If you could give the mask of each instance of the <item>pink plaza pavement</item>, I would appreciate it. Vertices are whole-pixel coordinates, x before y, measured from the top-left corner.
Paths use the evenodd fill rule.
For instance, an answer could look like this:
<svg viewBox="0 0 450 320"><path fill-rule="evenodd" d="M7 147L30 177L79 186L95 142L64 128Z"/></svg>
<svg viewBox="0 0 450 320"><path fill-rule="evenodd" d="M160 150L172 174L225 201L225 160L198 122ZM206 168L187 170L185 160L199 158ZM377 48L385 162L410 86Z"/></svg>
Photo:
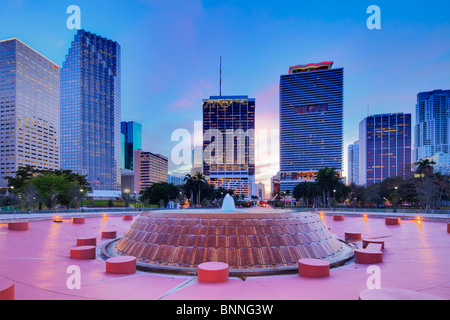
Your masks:
<svg viewBox="0 0 450 320"><path fill-rule="evenodd" d="M0 224L0 284L6 281L14 282L16 300L180 300L357 300L361 291L367 289L368 266L351 261L340 267L332 268L328 278L305 278L295 274L249 277L245 279L233 277L222 283L200 283L196 276L163 274L140 271L130 274L113 274L105 272L105 261L98 256L92 260L78 260L70 258L70 249L76 246L77 238L97 238L97 249L108 239L102 239L102 230L117 231L117 238L125 233L134 221L124 220L122 216L92 217L86 214L85 224L73 224L70 218L62 216L62 223L54 223L53 219L47 220L30 221L28 231L9 230L5 219ZM400 225L385 225L385 219L369 216L365 218L348 216L343 221L335 221L331 213L322 215L323 222L337 238L344 239L346 231L361 233L363 239L371 238L384 241L383 262L377 264L381 271L381 287L405 289L450 300L450 235L447 231L448 218L440 222L421 219L402 220ZM71 289L67 288L68 266L77 265L81 271L81 289ZM358 240L352 244L362 249L362 241Z"/></svg>

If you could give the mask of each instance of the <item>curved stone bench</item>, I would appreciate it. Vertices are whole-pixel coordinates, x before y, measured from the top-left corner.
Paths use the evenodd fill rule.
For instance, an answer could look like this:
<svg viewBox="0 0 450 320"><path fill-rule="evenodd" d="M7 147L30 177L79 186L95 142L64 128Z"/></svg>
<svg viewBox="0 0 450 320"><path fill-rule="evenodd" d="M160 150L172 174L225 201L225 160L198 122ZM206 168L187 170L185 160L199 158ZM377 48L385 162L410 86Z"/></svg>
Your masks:
<svg viewBox="0 0 450 320"><path fill-rule="evenodd" d="M84 224L85 222L85 218L83 217L73 217L72 219L72 223L75 224Z"/></svg>
<svg viewBox="0 0 450 320"><path fill-rule="evenodd" d="M366 289L362 290L359 294L359 300L387 300L385 301L392 300L415 300L419 301L426 300L445 300L445 299L429 294L415 291L411 290L395 288L383 288L381 289L373 289L375 290Z"/></svg>
<svg viewBox="0 0 450 320"><path fill-rule="evenodd" d="M77 241L77 246L96 246L97 244L97 239L95 238L78 238Z"/></svg>
<svg viewBox="0 0 450 320"><path fill-rule="evenodd" d="M96 257L96 247L94 246L79 246L70 249L70 258L77 259L95 259Z"/></svg>
<svg viewBox="0 0 450 320"><path fill-rule="evenodd" d="M308 259L302 259L298 260L298 273L300 277L316 278L320 278L329 277L330 273L330 265L327 261L319 259L312 259L306 258Z"/></svg>
<svg viewBox="0 0 450 320"><path fill-rule="evenodd" d="M342 215L333 215L333 220L336 221L342 221L344 220L344 216Z"/></svg>
<svg viewBox="0 0 450 320"><path fill-rule="evenodd" d="M388 217L386 218L385 219L385 225L399 225L401 223L401 219L400 218Z"/></svg>
<svg viewBox="0 0 450 320"><path fill-rule="evenodd" d="M362 242L362 246L365 250L369 244L376 244L381 245L381 250L384 250L385 246L385 242L381 240L363 239Z"/></svg>
<svg viewBox="0 0 450 320"><path fill-rule="evenodd" d="M119 274L131 274L136 272L136 257L128 256L116 256L118 257L113 257L108 259L106 262L106 272L108 273Z"/></svg>
<svg viewBox="0 0 450 320"><path fill-rule="evenodd" d="M353 232L345 232L345 240L348 241L358 241L362 239L362 237L361 233Z"/></svg>
<svg viewBox="0 0 450 320"><path fill-rule="evenodd" d="M0 278L0 300L15 300L15 284L13 281L6 279Z"/></svg>
<svg viewBox="0 0 450 320"><path fill-rule="evenodd" d="M105 239L113 239L117 238L117 232L115 231L102 231L102 238Z"/></svg>
<svg viewBox="0 0 450 320"><path fill-rule="evenodd" d="M133 220L133 215L123 215L123 220L128 221Z"/></svg>
<svg viewBox="0 0 450 320"><path fill-rule="evenodd" d="M219 262L206 262L198 265L198 281L206 283L217 283L224 282L228 281L229 275L229 265L225 263Z"/></svg>
<svg viewBox="0 0 450 320"><path fill-rule="evenodd" d="M21 231L25 231L29 230L29 222L19 221L21 222L12 222L8 223L8 230Z"/></svg>
<svg viewBox="0 0 450 320"><path fill-rule="evenodd" d="M354 252L355 259L355 263L360 264L372 264L381 263L383 260L383 255L382 251L371 250L365 249L355 249Z"/></svg>

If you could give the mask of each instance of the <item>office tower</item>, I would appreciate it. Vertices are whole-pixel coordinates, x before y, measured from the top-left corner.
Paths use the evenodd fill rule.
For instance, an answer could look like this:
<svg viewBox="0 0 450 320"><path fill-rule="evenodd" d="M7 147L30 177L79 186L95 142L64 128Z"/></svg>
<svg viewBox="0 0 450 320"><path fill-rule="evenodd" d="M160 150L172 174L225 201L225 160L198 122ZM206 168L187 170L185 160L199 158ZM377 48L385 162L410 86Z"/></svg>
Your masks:
<svg viewBox="0 0 450 320"><path fill-rule="evenodd" d="M359 185L359 141L357 141L353 144L350 144L348 147L348 185L355 184L355 185Z"/></svg>
<svg viewBox="0 0 450 320"><path fill-rule="evenodd" d="M333 168L341 175L343 166L343 68L332 69L333 62L324 62L315 64L300 65L289 68L289 74L280 76L280 184L281 192L286 194L286 198L292 198L293 190L298 183L308 181L315 181L318 170L328 167Z"/></svg>
<svg viewBox="0 0 450 320"><path fill-rule="evenodd" d="M126 169L133 170L134 166L134 151L138 149L142 149L142 125L138 123L133 121L127 122L121 122L121 132L124 136L124 146L122 150L123 155L124 159L124 168Z"/></svg>
<svg viewBox="0 0 450 320"><path fill-rule="evenodd" d="M391 177L404 177L411 172L411 114L395 113L397 114L389 114L371 115L360 122L359 127L359 165L359 184L369 186L381 182L385 179Z"/></svg>
<svg viewBox="0 0 450 320"><path fill-rule="evenodd" d="M430 92L422 92L417 95L416 115L415 124L415 136L413 156L413 163L417 162L422 159L429 158L440 152L446 154L450 153L450 90L435 90Z"/></svg>
<svg viewBox="0 0 450 320"><path fill-rule="evenodd" d="M6 177L14 175L18 168L29 165L42 170L60 168L60 154L59 83L60 71L57 65L16 38L0 41L0 113L1 117L0 136L0 188L6 188L8 183Z"/></svg>
<svg viewBox="0 0 450 320"><path fill-rule="evenodd" d="M255 118L255 100L246 96L213 96L203 100L203 171L205 175L216 188L222 187L222 188L234 190L235 194L250 198L253 194L255 186L255 166L254 159L255 155L254 151L255 145L254 140Z"/></svg>
<svg viewBox="0 0 450 320"><path fill-rule="evenodd" d="M280 195L280 175L279 171L276 175L271 178L271 199L275 199L276 197Z"/></svg>
<svg viewBox="0 0 450 320"><path fill-rule="evenodd" d="M134 170L134 187L138 194L139 193L152 185L156 183L164 182L168 182L168 158L161 155L143 151L138 149L134 151L134 159L135 163Z"/></svg>
<svg viewBox="0 0 450 320"><path fill-rule="evenodd" d="M257 183L256 186L256 196L258 196L260 200L264 200L266 198L265 195L265 187L264 183Z"/></svg>
<svg viewBox="0 0 450 320"><path fill-rule="evenodd" d="M450 175L450 153L437 152L433 157L427 159L431 162L433 162L432 167L433 165L433 172L435 173L439 173L443 175Z"/></svg>
<svg viewBox="0 0 450 320"><path fill-rule="evenodd" d="M76 35L61 70L61 167L87 176L93 190L121 190L121 140L120 123L121 101L121 71L120 67L121 55L121 50L118 43L80 29Z"/></svg>
<svg viewBox="0 0 450 320"><path fill-rule="evenodd" d="M183 185L184 183L185 176L176 176L169 174L168 177L168 181L166 182L176 185Z"/></svg>

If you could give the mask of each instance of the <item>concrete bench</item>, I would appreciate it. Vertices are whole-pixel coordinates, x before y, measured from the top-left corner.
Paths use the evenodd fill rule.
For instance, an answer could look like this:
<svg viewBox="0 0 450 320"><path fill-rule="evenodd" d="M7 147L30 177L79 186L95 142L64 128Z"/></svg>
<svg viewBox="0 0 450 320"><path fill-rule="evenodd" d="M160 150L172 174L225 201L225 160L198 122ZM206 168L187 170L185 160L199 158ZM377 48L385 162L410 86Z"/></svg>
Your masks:
<svg viewBox="0 0 450 320"><path fill-rule="evenodd" d="M133 220L133 215L123 215L123 220L128 221Z"/></svg>
<svg viewBox="0 0 450 320"><path fill-rule="evenodd" d="M385 247L385 242L381 240L363 239L362 241L362 245L363 249L368 248L366 247L370 244L377 244L381 245L381 247L380 251L383 251Z"/></svg>
<svg viewBox="0 0 450 320"><path fill-rule="evenodd" d="M383 260L383 254L381 250L381 246L382 245L373 244L369 244L369 246L365 249L358 249L354 250L355 262L355 263L360 264L372 264L381 263ZM380 250L375 250L379 248Z"/></svg>
<svg viewBox="0 0 450 320"><path fill-rule="evenodd" d="M27 222L21 221L19 222L12 222L8 223L8 230L19 231L28 231L29 229L29 223Z"/></svg>
<svg viewBox="0 0 450 320"><path fill-rule="evenodd" d="M102 231L102 238L105 239L113 239L117 238L117 232L115 231Z"/></svg>
<svg viewBox="0 0 450 320"><path fill-rule="evenodd" d="M219 262L207 262L198 265L198 281L206 283L217 283L224 282L228 281L229 275L229 265L225 263Z"/></svg>
<svg viewBox="0 0 450 320"><path fill-rule="evenodd" d="M358 241L362 239L362 237L361 233L353 232L345 232L345 240L348 241Z"/></svg>
<svg viewBox="0 0 450 320"><path fill-rule="evenodd" d="M119 256L110 258L106 261L106 271L107 273L118 274L131 274L136 272L136 257L130 256Z"/></svg>
<svg viewBox="0 0 450 320"><path fill-rule="evenodd" d="M399 225L401 223L401 219L396 217L388 217L386 218L385 219L385 225Z"/></svg>
<svg viewBox="0 0 450 320"><path fill-rule="evenodd" d="M75 259L95 259L96 257L96 247L94 246L79 246L70 249L70 258Z"/></svg>
<svg viewBox="0 0 450 320"><path fill-rule="evenodd" d="M447 233L450 233L450 223L447 223Z"/></svg>
<svg viewBox="0 0 450 320"><path fill-rule="evenodd" d="M75 224L84 224L85 222L85 218L83 217L73 217L72 219L72 223Z"/></svg>
<svg viewBox="0 0 450 320"><path fill-rule="evenodd" d="M12 281L7 279L1 278L0 279L0 300L15 300L15 283Z"/></svg>
<svg viewBox="0 0 450 320"><path fill-rule="evenodd" d="M330 276L330 265L327 261L319 259L311 259L302 259L298 260L298 273L300 277L315 278L322 278Z"/></svg>
<svg viewBox="0 0 450 320"><path fill-rule="evenodd" d="M97 238L78 238L77 241L77 246L96 246L97 244Z"/></svg>
<svg viewBox="0 0 450 320"><path fill-rule="evenodd" d="M344 216L342 215L333 215L333 220L336 221L342 221L344 220Z"/></svg>

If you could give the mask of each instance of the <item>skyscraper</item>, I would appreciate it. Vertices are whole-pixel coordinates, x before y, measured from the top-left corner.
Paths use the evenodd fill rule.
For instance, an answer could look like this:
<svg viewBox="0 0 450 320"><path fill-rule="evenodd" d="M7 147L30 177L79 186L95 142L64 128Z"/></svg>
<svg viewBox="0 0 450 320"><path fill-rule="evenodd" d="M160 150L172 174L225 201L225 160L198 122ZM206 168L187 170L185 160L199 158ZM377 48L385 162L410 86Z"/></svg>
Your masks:
<svg viewBox="0 0 450 320"><path fill-rule="evenodd" d="M416 115L415 124L415 136L413 156L413 161L417 162L422 159L429 158L440 152L445 154L450 153L450 90L435 90L430 92L422 92L417 95Z"/></svg>
<svg viewBox="0 0 450 320"><path fill-rule="evenodd" d="M355 184L355 185L359 185L359 141L357 141L353 144L348 145L348 185Z"/></svg>
<svg viewBox="0 0 450 320"><path fill-rule="evenodd" d="M134 191L138 193L151 186L156 183L164 182L168 182L168 158L159 154L154 154L150 152L146 152L138 149L134 151L135 166L134 171Z"/></svg>
<svg viewBox="0 0 450 320"><path fill-rule="evenodd" d="M343 151L343 68L331 69L334 62L324 62L315 64L301 65L289 68L289 73L280 77L280 191L290 197L292 196L294 187L301 182L315 180L318 170L326 167L333 168L340 174L342 173Z"/></svg>
<svg viewBox="0 0 450 320"><path fill-rule="evenodd" d="M203 173L208 177L210 182L217 188L221 187L234 190L235 194L242 195L248 198L252 197L255 187L255 162L254 164L255 152L254 132L255 126L255 100L246 96L213 96L203 100Z"/></svg>
<svg viewBox="0 0 450 320"><path fill-rule="evenodd" d="M382 182L386 178L399 176L404 177L411 172L411 114L395 113L397 114L382 114L369 116L359 123L359 142L360 146L359 157L360 161L359 172L359 184L367 186Z"/></svg>
<svg viewBox="0 0 450 320"><path fill-rule="evenodd" d="M59 66L17 39L0 41L0 112L1 116L0 139L0 188L8 187L5 177L14 175L18 168L30 165L38 169L60 169L59 94Z"/></svg>
<svg viewBox="0 0 450 320"><path fill-rule="evenodd" d="M120 190L121 184L121 140L120 123L121 101L121 71L120 67L121 55L120 47L118 43L80 29L76 34L62 67L61 74L61 163L62 169L67 169L87 176L94 190Z"/></svg>
<svg viewBox="0 0 450 320"><path fill-rule="evenodd" d="M142 125L138 123L133 121L127 122L121 122L121 132L124 136L124 145L122 149L124 160L124 168L126 169L133 170L134 166L134 151L138 149L142 149Z"/></svg>

